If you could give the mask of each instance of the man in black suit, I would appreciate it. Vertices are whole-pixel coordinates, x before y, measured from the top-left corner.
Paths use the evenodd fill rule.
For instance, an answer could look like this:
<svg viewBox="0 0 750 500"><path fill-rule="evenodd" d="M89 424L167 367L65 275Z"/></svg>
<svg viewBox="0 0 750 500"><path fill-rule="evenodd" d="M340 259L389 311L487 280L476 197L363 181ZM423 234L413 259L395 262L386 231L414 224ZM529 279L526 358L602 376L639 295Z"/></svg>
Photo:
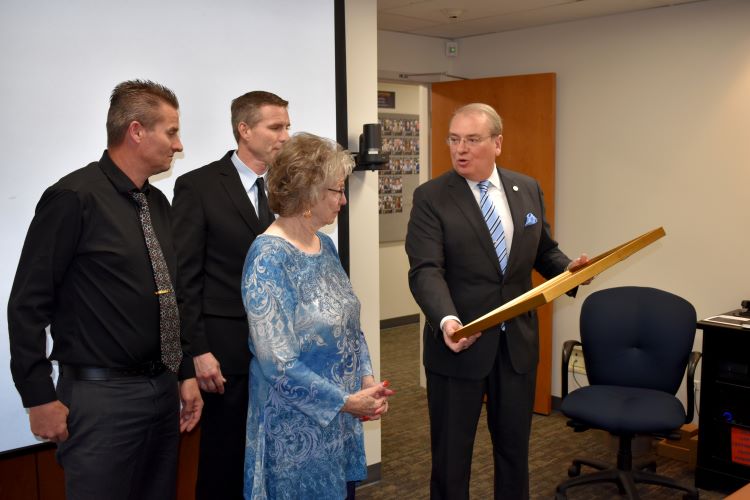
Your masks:
<svg viewBox="0 0 750 500"><path fill-rule="evenodd" d="M424 361L431 429L432 469L430 488L432 499L460 499L469 497L469 481L473 443L483 399L486 393L488 426L492 437L495 469L495 498L506 500L528 498L528 450L538 357L537 316L533 311L509 320L503 325L458 341L452 340L452 334L462 326L532 288L531 271L535 269L548 279L587 260L584 254L573 262L560 251L545 219L542 191L535 180L519 173L496 167L495 158L501 154L502 122L495 110L486 104L470 104L457 110L450 123L448 141L454 170L420 186L415 192L406 241L406 249L410 262L409 281L411 290L427 321L424 333ZM497 227L498 216L503 230ZM490 219L491 230L484 214Z"/></svg>
<svg viewBox="0 0 750 500"><path fill-rule="evenodd" d="M176 182L173 201L174 237L179 266L179 285L183 333L189 339L197 377L205 402L202 423L196 496L197 500L242 498L245 433L248 398L248 373L251 354L248 347L248 325L240 293L240 280L245 257L250 244L275 220L268 207L263 178L270 163L289 136L288 102L269 92L253 91L236 98L231 104L232 126L238 150L226 153L221 159L179 177Z"/></svg>

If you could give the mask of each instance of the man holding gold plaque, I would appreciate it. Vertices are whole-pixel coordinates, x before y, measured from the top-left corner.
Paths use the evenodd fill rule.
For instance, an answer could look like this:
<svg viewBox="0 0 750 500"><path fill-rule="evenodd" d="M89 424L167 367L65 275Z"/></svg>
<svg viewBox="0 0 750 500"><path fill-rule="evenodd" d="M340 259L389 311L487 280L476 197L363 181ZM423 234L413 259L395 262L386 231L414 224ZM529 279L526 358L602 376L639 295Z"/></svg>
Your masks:
<svg viewBox="0 0 750 500"><path fill-rule="evenodd" d="M448 138L453 170L420 186L415 192L406 241L406 249L410 262L409 281L411 290L427 321L424 333L424 353L431 432L432 470L430 487L432 500L468 498L473 443L485 393L487 397L487 420L492 439L495 470L495 499L524 499L529 497L528 454L538 356L538 333L536 311L530 311L485 331L457 341L451 335L463 325L532 289L531 273L534 268L547 279L588 262L585 254L573 261L560 251L545 219L543 194L536 180L519 173L496 167L494 159L501 154L502 120L490 105L474 103L458 109L451 120Z"/></svg>

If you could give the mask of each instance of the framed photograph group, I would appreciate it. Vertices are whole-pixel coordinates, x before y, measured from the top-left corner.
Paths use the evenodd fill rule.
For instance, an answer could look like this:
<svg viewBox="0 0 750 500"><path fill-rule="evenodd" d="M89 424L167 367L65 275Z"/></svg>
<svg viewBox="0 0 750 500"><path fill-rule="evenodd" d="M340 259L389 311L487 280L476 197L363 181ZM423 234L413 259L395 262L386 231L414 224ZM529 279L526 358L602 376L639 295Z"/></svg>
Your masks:
<svg viewBox="0 0 750 500"><path fill-rule="evenodd" d="M413 192L419 183L420 161L420 124L418 115L379 113L379 120L382 130L383 145L382 152L390 154L390 161L386 168L379 171L379 203L380 225L380 241L384 242L405 240L406 231Z"/></svg>

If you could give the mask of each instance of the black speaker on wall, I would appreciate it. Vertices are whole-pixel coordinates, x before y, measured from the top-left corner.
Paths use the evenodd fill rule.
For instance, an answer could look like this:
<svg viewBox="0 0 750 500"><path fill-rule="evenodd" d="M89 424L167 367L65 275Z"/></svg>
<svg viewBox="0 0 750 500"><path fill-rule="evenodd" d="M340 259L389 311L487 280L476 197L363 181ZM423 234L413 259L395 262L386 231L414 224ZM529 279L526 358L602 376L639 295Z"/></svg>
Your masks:
<svg viewBox="0 0 750 500"><path fill-rule="evenodd" d="M379 170L385 168L389 161L389 153L382 153L382 137L380 124L375 123L373 124L364 124L362 133L359 139L359 153L355 154L355 171L370 170Z"/></svg>

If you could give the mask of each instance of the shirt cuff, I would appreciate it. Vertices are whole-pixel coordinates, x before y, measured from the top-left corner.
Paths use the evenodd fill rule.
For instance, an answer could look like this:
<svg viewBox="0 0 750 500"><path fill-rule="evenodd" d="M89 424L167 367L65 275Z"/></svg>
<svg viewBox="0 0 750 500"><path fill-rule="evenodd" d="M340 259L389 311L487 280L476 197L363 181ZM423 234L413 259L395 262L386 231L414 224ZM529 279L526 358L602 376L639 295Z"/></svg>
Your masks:
<svg viewBox="0 0 750 500"><path fill-rule="evenodd" d="M440 322L440 331L443 332L443 327L445 323L449 320L454 320L463 326L463 324L458 317L452 315L448 315L448 316L443 317Z"/></svg>
<svg viewBox="0 0 750 500"><path fill-rule="evenodd" d="M16 383L16 387L21 397L23 406L27 408L33 407L48 403L57 400L56 389L50 376L43 379L36 379L27 381L20 383Z"/></svg>
<svg viewBox="0 0 750 500"><path fill-rule="evenodd" d="M187 355L183 354L183 357L180 366L178 370L178 380L181 381L186 380L191 378L195 378L195 369L192 356Z"/></svg>

